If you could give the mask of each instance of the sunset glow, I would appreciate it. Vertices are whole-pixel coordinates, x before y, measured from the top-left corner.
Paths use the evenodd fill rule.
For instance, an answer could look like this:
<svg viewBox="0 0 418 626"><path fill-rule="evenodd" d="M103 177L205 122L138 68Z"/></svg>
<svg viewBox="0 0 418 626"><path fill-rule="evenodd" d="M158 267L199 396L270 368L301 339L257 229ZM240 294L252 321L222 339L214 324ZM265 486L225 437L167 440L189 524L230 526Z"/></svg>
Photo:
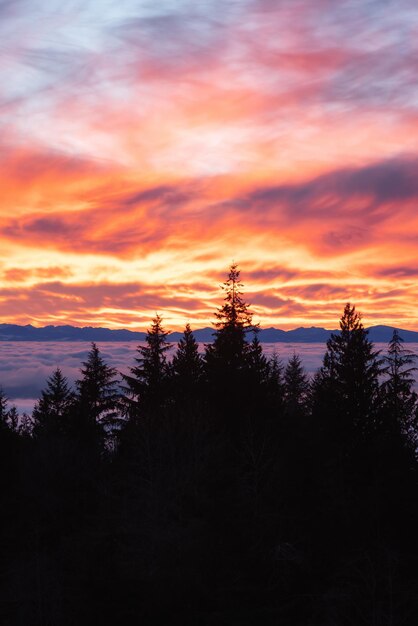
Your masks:
<svg viewBox="0 0 418 626"><path fill-rule="evenodd" d="M0 323L68 324L144 330L157 310L170 330L180 330L188 320L195 328L211 324L228 266L236 260L257 322L282 329L314 325L334 328L345 302L352 301L363 314L366 325L386 324L418 330L418 6L415 0L337 0L250 0L197 2L188 0L71 2L34 0L12 0L0 4L1 121L0 216Z"/></svg>

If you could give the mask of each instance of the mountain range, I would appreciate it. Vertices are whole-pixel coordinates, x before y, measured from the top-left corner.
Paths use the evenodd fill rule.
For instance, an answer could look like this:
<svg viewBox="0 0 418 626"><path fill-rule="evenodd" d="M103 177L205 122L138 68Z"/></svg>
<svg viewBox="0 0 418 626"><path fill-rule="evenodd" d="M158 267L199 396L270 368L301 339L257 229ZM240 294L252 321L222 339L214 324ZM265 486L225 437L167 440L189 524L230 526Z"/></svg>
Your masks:
<svg viewBox="0 0 418 626"><path fill-rule="evenodd" d="M80 341L93 342L122 341L144 341L146 333L120 329L116 330L99 327L76 327L71 325L36 327L29 325L0 324L0 341ZM302 327L287 331L271 327L259 330L259 338L262 343L325 343L333 332L338 334L339 330L331 330L319 327ZM374 342L387 342L391 339L394 327L381 325L368 327L370 339ZM213 338L214 328L206 327L193 331L198 342L211 342ZM398 329L401 337L407 342L418 342L418 332L408 330ZM181 331L168 334L168 341L177 342L182 335Z"/></svg>

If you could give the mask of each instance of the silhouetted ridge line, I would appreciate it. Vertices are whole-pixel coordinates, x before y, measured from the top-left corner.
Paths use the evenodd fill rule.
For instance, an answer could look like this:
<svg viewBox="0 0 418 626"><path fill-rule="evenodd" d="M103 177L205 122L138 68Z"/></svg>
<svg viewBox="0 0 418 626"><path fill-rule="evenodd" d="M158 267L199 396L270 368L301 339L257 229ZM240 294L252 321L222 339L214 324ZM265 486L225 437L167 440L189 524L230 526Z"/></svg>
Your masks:
<svg viewBox="0 0 418 626"><path fill-rule="evenodd" d="M138 331L132 331L125 329L110 329L102 327L76 327L72 325L36 327L30 325L0 324L0 341L84 341L107 342L144 341L147 333ZM270 327L258 330L258 338L261 343L326 343L332 334L338 333L338 330L331 330L320 327L301 327L287 331ZM418 342L418 332L382 325L368 327L370 341L378 342L390 342L394 329L398 331L405 342ZM215 330L209 326L192 331L197 342L213 342ZM182 337L182 332L173 332L168 334L168 341L177 342Z"/></svg>

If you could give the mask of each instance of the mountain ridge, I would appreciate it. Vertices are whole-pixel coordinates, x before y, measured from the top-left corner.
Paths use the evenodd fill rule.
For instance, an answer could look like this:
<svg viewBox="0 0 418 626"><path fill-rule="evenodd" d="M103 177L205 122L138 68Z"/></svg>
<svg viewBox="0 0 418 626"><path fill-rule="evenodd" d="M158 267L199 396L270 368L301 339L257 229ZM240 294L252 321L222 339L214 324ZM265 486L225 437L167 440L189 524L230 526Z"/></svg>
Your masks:
<svg viewBox="0 0 418 626"><path fill-rule="evenodd" d="M77 327L68 325L36 327L32 325L0 324L0 341L37 341L41 342L56 341L90 341L101 342L144 341L147 333L139 331L132 331L125 329L111 329L103 327ZM260 329L258 337L262 343L325 343L332 333L339 333L337 329L333 330L312 326L310 327L300 327L287 331L271 327ZM418 332L403 329L392 326L376 325L368 328L370 340L374 342L387 342L391 339L393 331L396 328L405 342L418 342ZM197 342L208 342L212 341L214 330L211 326L193 330ZM168 335L168 341L177 342L183 333L175 331Z"/></svg>

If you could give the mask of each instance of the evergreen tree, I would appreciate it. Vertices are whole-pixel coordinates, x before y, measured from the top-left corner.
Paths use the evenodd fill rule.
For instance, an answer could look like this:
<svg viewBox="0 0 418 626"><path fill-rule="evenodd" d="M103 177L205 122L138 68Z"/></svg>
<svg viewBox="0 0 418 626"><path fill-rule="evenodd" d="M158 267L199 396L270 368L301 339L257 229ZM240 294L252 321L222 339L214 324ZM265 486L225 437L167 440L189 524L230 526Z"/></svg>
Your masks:
<svg viewBox="0 0 418 626"><path fill-rule="evenodd" d="M294 353L286 367L284 375L284 395L286 412L289 414L294 415L303 413L306 406L309 387L308 379L303 367L300 357Z"/></svg>
<svg viewBox="0 0 418 626"><path fill-rule="evenodd" d="M266 383L269 379L270 369L268 360L264 354L262 346L259 340L257 332L255 332L253 339L247 348L245 357L250 379L250 384L261 385Z"/></svg>
<svg viewBox="0 0 418 626"><path fill-rule="evenodd" d="M397 329L394 329L392 338L388 347L388 353L384 360L387 366L386 370L388 377L382 386L384 411L387 425L389 421L392 427L400 430L410 438L416 446L416 426L415 421L416 417L417 395L413 388L414 384L413 372L417 369L414 365L417 357L412 351L406 349L403 345L403 340Z"/></svg>
<svg viewBox="0 0 418 626"><path fill-rule="evenodd" d="M0 388L0 430L7 430L19 433L19 418L17 410L14 405L9 408L9 401L7 397L2 388Z"/></svg>
<svg viewBox="0 0 418 626"><path fill-rule="evenodd" d="M63 434L68 431L69 423L69 413L74 401L74 395L69 387L67 379L63 375L58 367L47 381L47 386L41 393L41 397L33 409L33 431L35 436L44 435L52 435Z"/></svg>
<svg viewBox="0 0 418 626"><path fill-rule="evenodd" d="M268 372L266 384L265 386L267 398L272 411L276 415L282 411L284 399L284 367L278 355L275 351L268 361Z"/></svg>
<svg viewBox="0 0 418 626"><path fill-rule="evenodd" d="M172 372L174 376L174 381L175 385L185 391L189 390L201 380L203 369L203 360L198 350L198 345L191 329L190 324L186 324L184 333L177 346L177 349L173 357L172 364Z"/></svg>
<svg viewBox="0 0 418 626"><path fill-rule="evenodd" d="M9 428L9 422L8 424L9 416L8 399L3 390L0 387L0 430L5 430Z"/></svg>
<svg viewBox="0 0 418 626"><path fill-rule="evenodd" d="M87 427L88 423L96 433L100 432L102 436L109 434L117 421L119 398L119 394L117 390L117 370L105 363L96 344L92 342L90 351L81 369L82 377L76 381L77 392L76 411Z"/></svg>
<svg viewBox="0 0 418 626"><path fill-rule="evenodd" d="M327 350L324 357L323 365L314 382L314 393L317 400L322 397L335 417L349 430L353 428L364 435L376 429L377 425L377 414L379 394L379 382L378 377L382 370L382 361L378 358L379 354L367 337L368 331L364 329L361 319L355 308L348 303L345 307L340 322L340 333L331 335L327 343Z"/></svg>
<svg viewBox="0 0 418 626"><path fill-rule="evenodd" d="M224 303L215 314L216 320L215 326L216 330L214 334L215 338L213 343L206 346L206 352L205 356L208 370L210 376L222 379L226 376L246 369L249 344L246 338L247 333L252 331L256 328L252 323L252 315L247 304L243 298L242 289L243 285L240 280L240 272L234 263L230 268L227 280L221 287L225 292Z"/></svg>
<svg viewBox="0 0 418 626"><path fill-rule="evenodd" d="M136 365L130 368L130 374L122 376L126 384L124 388L125 394L124 400L126 413L132 417L138 417L142 411L146 411L152 408L156 409L164 404L166 397L169 370L166 353L172 346L167 341L168 332L163 329L161 316L157 314L147 332L144 346L138 346L137 351L139 356L135 358Z"/></svg>

